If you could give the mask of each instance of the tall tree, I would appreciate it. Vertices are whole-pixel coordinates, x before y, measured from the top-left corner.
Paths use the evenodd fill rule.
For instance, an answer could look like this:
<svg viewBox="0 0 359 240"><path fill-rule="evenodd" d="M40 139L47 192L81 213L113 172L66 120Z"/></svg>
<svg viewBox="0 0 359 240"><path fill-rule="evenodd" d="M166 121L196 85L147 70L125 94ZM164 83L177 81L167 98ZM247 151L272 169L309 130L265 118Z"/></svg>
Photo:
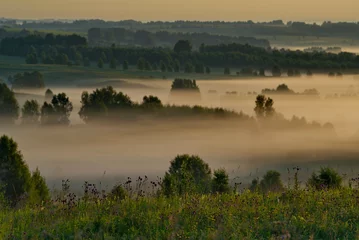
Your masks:
<svg viewBox="0 0 359 240"><path fill-rule="evenodd" d="M24 105L22 109L22 123L25 124L38 124L39 122L39 118L41 114L40 111L40 107L39 103L35 100L27 100Z"/></svg>
<svg viewBox="0 0 359 240"><path fill-rule="evenodd" d="M0 83L0 123L12 123L18 118L19 114L19 106L14 93L15 92L11 91L5 83Z"/></svg>
<svg viewBox="0 0 359 240"><path fill-rule="evenodd" d="M175 44L174 49L174 50L176 53L185 52L189 52L187 53L191 52L192 48L192 47L191 43L187 40L180 40Z"/></svg>
<svg viewBox="0 0 359 240"><path fill-rule="evenodd" d="M66 95L65 93L60 93L52 97L53 98L50 104L46 102L45 102L41 110L41 123L45 125L51 125L55 124L64 125L69 125L70 123L69 117L73 109L73 106L69 99Z"/></svg>

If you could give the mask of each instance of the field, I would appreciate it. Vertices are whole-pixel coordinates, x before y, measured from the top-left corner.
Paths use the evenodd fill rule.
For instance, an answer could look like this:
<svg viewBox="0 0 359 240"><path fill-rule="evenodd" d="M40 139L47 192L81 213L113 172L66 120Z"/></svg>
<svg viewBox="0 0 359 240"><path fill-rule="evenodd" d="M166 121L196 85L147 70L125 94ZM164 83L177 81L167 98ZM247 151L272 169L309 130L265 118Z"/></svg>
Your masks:
<svg viewBox="0 0 359 240"><path fill-rule="evenodd" d="M235 73L241 69L232 69L232 76L227 76L223 74L223 69L216 68L212 70L211 74L193 74L168 72L164 73L157 71L140 71L136 69L136 66L130 66L129 70L123 71L120 66L117 70L110 69L108 65L105 65L103 69L99 69L96 63L92 62L90 67L76 66L68 67L70 66L56 65L40 65L42 64L33 65L25 64L24 58L16 57L11 57L0 55L0 78L6 79L11 75L21 72L38 70L44 75L46 85L50 86L70 86L72 87L82 83L87 83L95 80L97 83L106 80L117 79L161 79L159 80L167 79L172 80L177 77L181 78L200 79L245 79L253 77L237 76Z"/></svg>
<svg viewBox="0 0 359 240"><path fill-rule="evenodd" d="M324 239L358 239L359 229L358 220L359 212L358 203L359 193L357 189L344 188L339 190L320 191L288 190L279 194L273 193L267 194L245 191L240 194L209 195L205 196L195 195L168 198L160 197L145 197L127 198L123 200L105 200L101 196L93 200L77 200L73 202L69 200L55 204L47 204L33 208L26 208L19 210L0 210L0 238L5 239L150 239Z"/></svg>

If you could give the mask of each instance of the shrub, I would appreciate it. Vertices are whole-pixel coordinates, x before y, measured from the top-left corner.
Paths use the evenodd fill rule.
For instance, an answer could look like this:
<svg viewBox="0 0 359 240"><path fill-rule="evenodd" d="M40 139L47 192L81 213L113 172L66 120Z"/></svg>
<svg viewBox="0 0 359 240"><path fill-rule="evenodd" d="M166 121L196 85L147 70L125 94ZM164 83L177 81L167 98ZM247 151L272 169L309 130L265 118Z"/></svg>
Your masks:
<svg viewBox="0 0 359 240"><path fill-rule="evenodd" d="M18 145L13 139L8 137L4 135L0 139L0 181L2 189L4 196L9 203L13 206L18 202L21 197L28 193L31 188L31 175L27 165L24 161L21 153L18 149Z"/></svg>
<svg viewBox="0 0 359 240"><path fill-rule="evenodd" d="M276 171L271 171L273 170L269 171L263 176L263 177L259 184L259 187L261 191L266 192L273 192L282 191L284 188L283 184L280 177L280 173Z"/></svg>
<svg viewBox="0 0 359 240"><path fill-rule="evenodd" d="M123 186L119 184L120 185L115 185L111 191L111 194L110 192L109 197L115 200L122 200L128 197L128 192L124 188Z"/></svg>
<svg viewBox="0 0 359 240"><path fill-rule="evenodd" d="M314 172L308 181L308 185L316 189L331 188L339 188L341 185L342 181L342 177L333 168L325 167L326 168L321 168L318 174Z"/></svg>
<svg viewBox="0 0 359 240"><path fill-rule="evenodd" d="M36 124L39 122L39 118L41 114L40 111L40 107L39 103L35 100L30 100L32 101L27 100L24 105L22 109L22 123L25 124Z"/></svg>
<svg viewBox="0 0 359 240"><path fill-rule="evenodd" d="M0 84L0 122L11 123L12 123L18 118L19 114L19 106L17 100L16 100L14 92L9 89L5 83Z"/></svg>
<svg viewBox="0 0 359 240"><path fill-rule="evenodd" d="M162 187L163 192L166 196L177 195L182 195L186 193L200 193L202 194L210 192L211 180L211 170L208 165L202 159L197 156L183 155L179 155L172 161L168 173L167 171L163 180Z"/></svg>
<svg viewBox="0 0 359 240"><path fill-rule="evenodd" d="M212 180L212 192L215 193L228 193L230 190L229 181L229 177L225 169L219 169L215 171L214 172L214 177Z"/></svg>
<svg viewBox="0 0 359 240"><path fill-rule="evenodd" d="M31 188L29 196L30 198L30 203L34 204L39 203L46 201L47 201L50 199L50 195L48 187L47 187L45 179L42 177L40 172L38 168L36 168L36 170L32 173L31 180Z"/></svg>

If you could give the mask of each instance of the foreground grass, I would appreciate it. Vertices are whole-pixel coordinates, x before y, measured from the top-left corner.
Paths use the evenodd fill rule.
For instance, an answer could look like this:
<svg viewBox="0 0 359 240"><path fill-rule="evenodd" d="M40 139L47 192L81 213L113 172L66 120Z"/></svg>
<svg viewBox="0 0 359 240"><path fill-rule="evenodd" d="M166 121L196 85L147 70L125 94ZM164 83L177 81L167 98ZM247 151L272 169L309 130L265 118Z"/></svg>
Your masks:
<svg viewBox="0 0 359 240"><path fill-rule="evenodd" d="M272 193L268 194L245 192L238 195L233 194L213 195L189 195L181 198L147 197L117 201L106 199L91 201L67 201L63 203L53 203L40 207L15 210L1 210L0 215L0 239L7 239L152 239L297 239L358 239L359 223L359 190L347 189L323 191L289 191L279 194Z"/></svg>

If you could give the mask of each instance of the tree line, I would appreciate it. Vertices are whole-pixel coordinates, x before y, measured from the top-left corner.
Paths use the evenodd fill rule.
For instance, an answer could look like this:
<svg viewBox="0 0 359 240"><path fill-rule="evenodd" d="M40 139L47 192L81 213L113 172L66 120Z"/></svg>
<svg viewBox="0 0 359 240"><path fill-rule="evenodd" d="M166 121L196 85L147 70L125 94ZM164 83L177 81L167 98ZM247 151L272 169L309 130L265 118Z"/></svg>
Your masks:
<svg viewBox="0 0 359 240"><path fill-rule="evenodd" d="M232 43L247 44L254 46L266 48L270 47L269 40L259 39L251 37L239 37L218 35L214 35L207 33L191 33L171 32L165 31L151 32L144 30L139 30L135 31L122 28L92 28L88 30L88 40L90 45L95 46L110 46L113 44L120 45L148 47L163 46L163 47L168 46L170 47L180 40L189 40L197 50L202 44L211 45L220 44L218 43L228 44Z"/></svg>
<svg viewBox="0 0 359 240"><path fill-rule="evenodd" d="M152 69L172 71L179 69L189 72L194 72L203 73L207 72L206 67L216 67L243 68L247 67L264 68L271 68L276 65L282 68L316 69L321 70L337 70L354 69L359 67L359 56L353 53L344 52L337 54L322 52L308 52L269 48L266 49L252 46L233 43L229 44L209 45L202 44L198 51L192 49L192 45L189 41L183 40L178 41L173 48L167 48L157 47L151 48L129 47L117 47L115 44L110 47L90 47L86 45L86 41L79 37L79 40L71 41L72 37L65 41L60 41L53 44L47 38L53 39L53 37L29 36L23 38L6 38L1 41L0 48L0 53L5 55L26 57L26 62L30 64L35 64L40 63L44 64L81 65L88 66L93 62L97 62L99 67L107 64L113 68L120 63L126 63L130 65L138 65L139 70Z"/></svg>

